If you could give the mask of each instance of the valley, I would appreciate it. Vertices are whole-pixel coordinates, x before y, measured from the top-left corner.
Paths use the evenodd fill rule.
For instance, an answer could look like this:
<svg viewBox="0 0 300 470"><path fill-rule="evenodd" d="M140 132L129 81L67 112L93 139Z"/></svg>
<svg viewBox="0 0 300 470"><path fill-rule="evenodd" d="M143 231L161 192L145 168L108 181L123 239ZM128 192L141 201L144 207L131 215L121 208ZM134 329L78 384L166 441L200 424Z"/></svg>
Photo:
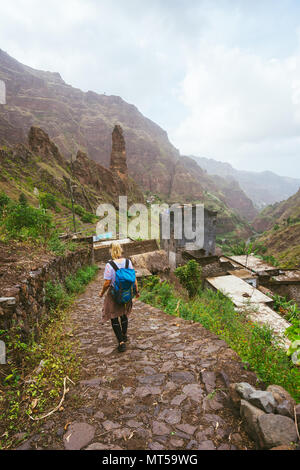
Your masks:
<svg viewBox="0 0 300 470"><path fill-rule="evenodd" d="M298 373L300 230L300 180L264 173L239 172L229 165L205 159L181 155L169 140L167 133L120 97L81 91L65 83L58 73L40 71L21 64L0 49L0 79L6 84L6 103L0 105L0 338L7 343L8 360L1 372L0 390L1 446L6 449L109 449L113 450L152 449L233 450L276 448L277 438L270 443L250 421L236 392L242 384L272 401L272 408L253 408L270 421L271 433L276 431L270 411L285 422L283 436L277 439L293 450L297 442L292 408L299 398ZM183 235L175 249L174 239L164 250L162 239L126 238L121 242L126 258L131 258L143 296L134 305L136 317L145 330L142 336L139 325L132 328L129 349L136 362L128 354L122 363L115 349L110 326L102 327L98 289L110 254L111 236L108 231L95 240L99 204L110 204L118 216L120 196L128 196L128 205L139 204L149 210L153 204L205 205L205 243L211 248L190 250ZM270 394L274 387L287 397L286 409ZM120 407L119 393L125 396L121 420L118 415ZM64 405L67 380L70 384L71 395ZM38 422L53 415L53 419L40 426ZM125 377L119 369L119 364L129 372ZM63 386L62 402L56 405ZM127 223L134 218L127 210ZM138 398L132 415L132 401ZM148 319L155 325L148 329ZM209 425L212 418L215 428Z"/></svg>

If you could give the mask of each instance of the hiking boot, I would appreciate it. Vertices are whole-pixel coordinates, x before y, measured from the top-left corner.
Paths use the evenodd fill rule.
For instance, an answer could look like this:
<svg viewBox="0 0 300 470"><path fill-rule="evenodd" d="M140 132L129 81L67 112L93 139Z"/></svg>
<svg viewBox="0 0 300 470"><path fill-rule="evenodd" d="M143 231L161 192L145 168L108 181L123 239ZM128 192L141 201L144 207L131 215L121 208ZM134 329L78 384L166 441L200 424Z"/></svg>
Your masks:
<svg viewBox="0 0 300 470"><path fill-rule="evenodd" d="M126 350L126 344L124 343L120 344L119 343L118 350L120 352L125 352Z"/></svg>
<svg viewBox="0 0 300 470"><path fill-rule="evenodd" d="M128 341L128 337L125 335L123 335L123 341L126 343Z"/></svg>

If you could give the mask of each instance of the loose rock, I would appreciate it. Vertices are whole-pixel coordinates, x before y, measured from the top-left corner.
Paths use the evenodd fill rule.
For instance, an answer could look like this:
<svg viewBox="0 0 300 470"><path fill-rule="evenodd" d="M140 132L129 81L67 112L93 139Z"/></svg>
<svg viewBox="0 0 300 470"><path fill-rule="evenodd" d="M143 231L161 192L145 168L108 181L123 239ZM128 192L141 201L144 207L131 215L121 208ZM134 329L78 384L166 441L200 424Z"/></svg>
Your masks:
<svg viewBox="0 0 300 470"><path fill-rule="evenodd" d="M276 403L272 394L273 393L261 391L255 391L249 395L248 401L253 405L261 409L267 413L273 413L275 409Z"/></svg>
<svg viewBox="0 0 300 470"><path fill-rule="evenodd" d="M82 423L72 423L69 427L63 438L64 446L66 450L80 450L91 442L94 437L95 433L94 427L86 423Z"/></svg>
<svg viewBox="0 0 300 470"><path fill-rule="evenodd" d="M265 449L269 449L283 445L289 445L293 442L297 442L297 434L295 424L290 418L283 416L272 414L265 414L258 417L258 428L259 432L260 446Z"/></svg>
<svg viewBox="0 0 300 470"><path fill-rule="evenodd" d="M246 428L249 435L255 440L257 440L258 430L258 424L257 422L259 417L265 414L262 410L252 405L248 402L244 400L241 400L240 414L241 416L245 421Z"/></svg>

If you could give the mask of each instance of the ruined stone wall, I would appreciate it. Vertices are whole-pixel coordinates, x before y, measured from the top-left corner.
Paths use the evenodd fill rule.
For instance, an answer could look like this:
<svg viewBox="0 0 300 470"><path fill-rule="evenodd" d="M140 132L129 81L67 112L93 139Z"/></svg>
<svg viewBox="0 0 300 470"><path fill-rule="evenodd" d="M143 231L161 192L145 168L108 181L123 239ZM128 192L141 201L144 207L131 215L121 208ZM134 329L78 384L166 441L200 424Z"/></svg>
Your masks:
<svg viewBox="0 0 300 470"><path fill-rule="evenodd" d="M36 338L39 336L40 326L49 319L49 313L46 306L45 289L47 281L58 282L64 282L67 276L75 273L79 269L91 264L93 259L92 254L92 250L90 246L80 246L77 250L62 257L55 258L38 270L30 272L29 276L19 284L12 286L9 290L9 297L4 297L0 298L0 329L5 330L10 330L14 324L20 327L23 339L26 340L32 335Z"/></svg>
<svg viewBox="0 0 300 470"><path fill-rule="evenodd" d="M147 240L143 241L133 241L127 244L122 244L123 252L123 256L128 258L134 255L155 251L159 249L158 245L156 240ZM94 253L95 262L100 262L107 263L111 258L110 249L110 245L106 245L102 247L95 248Z"/></svg>
<svg viewBox="0 0 300 470"><path fill-rule="evenodd" d="M201 276L203 281L206 278L221 276L227 275L228 274L226 270L219 262L220 261L216 261L201 267L203 268L202 269L202 274Z"/></svg>
<svg viewBox="0 0 300 470"><path fill-rule="evenodd" d="M291 301L295 301L300 309L300 285L298 284L292 285L294 284L280 284L268 283L264 284L275 294L279 295L286 298Z"/></svg>
<svg viewBox="0 0 300 470"><path fill-rule="evenodd" d="M136 254L130 257L134 268L148 271L152 274L157 274L164 273L168 272L170 268L169 266L167 254L164 250L159 250L140 254Z"/></svg>

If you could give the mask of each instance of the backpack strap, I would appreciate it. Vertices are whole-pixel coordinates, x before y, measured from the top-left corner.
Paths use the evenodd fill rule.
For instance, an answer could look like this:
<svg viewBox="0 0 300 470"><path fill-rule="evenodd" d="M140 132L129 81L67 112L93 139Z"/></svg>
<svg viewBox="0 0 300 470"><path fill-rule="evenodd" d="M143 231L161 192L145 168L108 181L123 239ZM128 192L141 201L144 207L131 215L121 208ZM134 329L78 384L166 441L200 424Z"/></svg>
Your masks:
<svg viewBox="0 0 300 470"><path fill-rule="evenodd" d="M129 267L129 259L126 259L126 261L125 268L128 269Z"/></svg>
<svg viewBox="0 0 300 470"><path fill-rule="evenodd" d="M115 262L112 260L110 260L109 263L113 268L115 271L118 271L119 269Z"/></svg>

